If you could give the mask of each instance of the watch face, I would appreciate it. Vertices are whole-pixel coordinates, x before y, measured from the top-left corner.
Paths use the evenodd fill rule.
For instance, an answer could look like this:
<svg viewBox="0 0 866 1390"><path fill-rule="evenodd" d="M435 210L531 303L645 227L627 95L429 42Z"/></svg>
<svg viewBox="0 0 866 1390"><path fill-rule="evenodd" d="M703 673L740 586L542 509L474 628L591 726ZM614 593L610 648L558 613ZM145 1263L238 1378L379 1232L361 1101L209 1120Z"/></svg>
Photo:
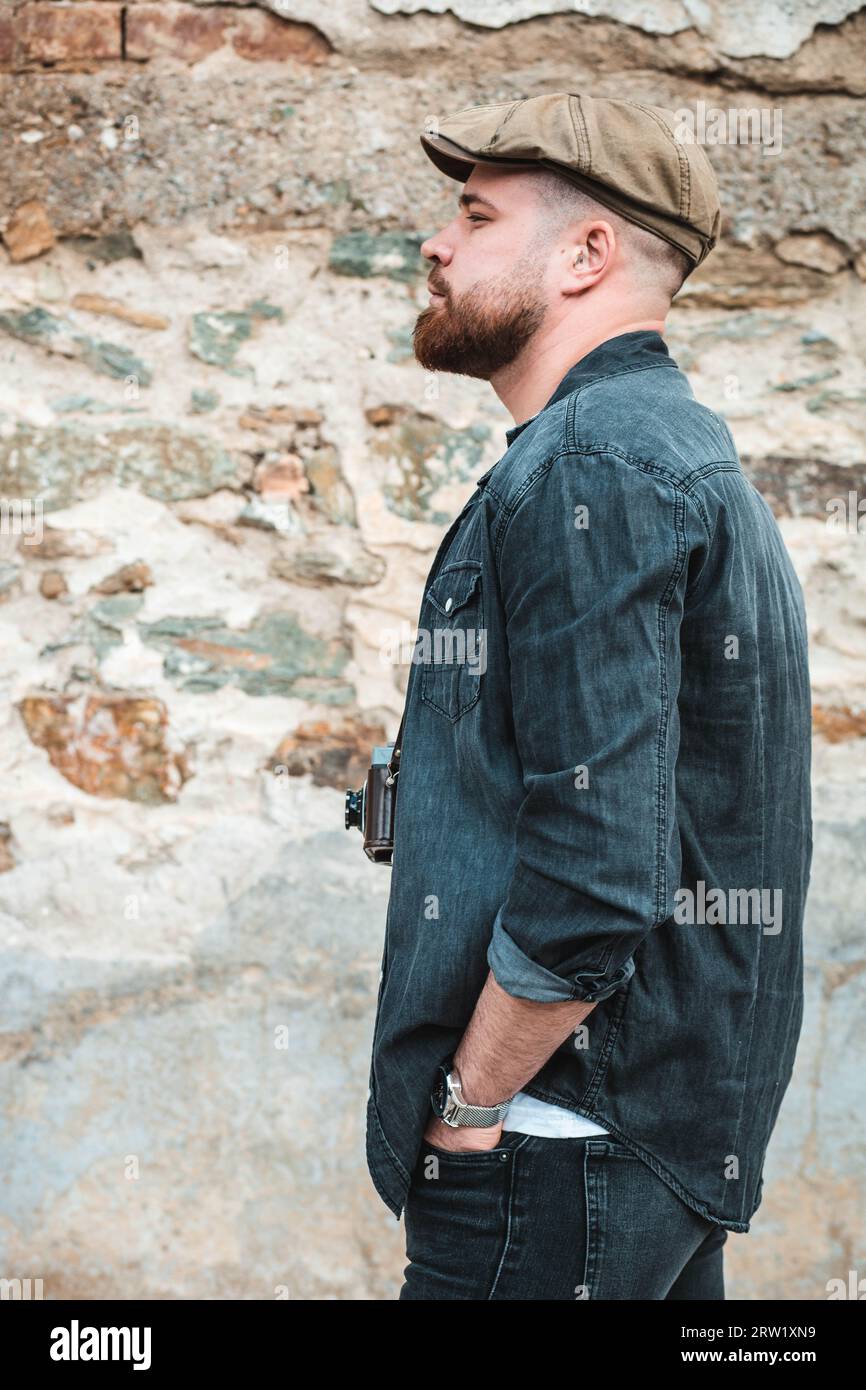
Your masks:
<svg viewBox="0 0 866 1390"><path fill-rule="evenodd" d="M440 1065L431 1094L431 1101L432 1107L435 1113L440 1116L444 1113L445 1105L447 1097L447 1072L445 1068Z"/></svg>

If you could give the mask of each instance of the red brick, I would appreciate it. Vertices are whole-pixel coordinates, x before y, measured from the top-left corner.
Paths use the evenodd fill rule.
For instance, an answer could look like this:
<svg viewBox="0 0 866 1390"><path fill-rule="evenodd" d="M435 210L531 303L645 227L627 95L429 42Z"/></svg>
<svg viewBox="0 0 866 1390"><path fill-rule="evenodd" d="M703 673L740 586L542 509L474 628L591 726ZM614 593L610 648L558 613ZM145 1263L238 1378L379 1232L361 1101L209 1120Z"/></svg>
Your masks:
<svg viewBox="0 0 866 1390"><path fill-rule="evenodd" d="M0 14L0 66L7 66L13 63L16 48L15 41L15 29L13 17L8 13Z"/></svg>
<svg viewBox="0 0 866 1390"><path fill-rule="evenodd" d="M33 3L24 5L16 15L16 24L20 46L19 55L22 60L43 63L87 59L118 59L122 56L121 15L122 5L115 3L79 3L65 4Z"/></svg>
<svg viewBox="0 0 866 1390"><path fill-rule="evenodd" d="M226 34L233 21L231 13L220 7L203 7L179 3L146 3L129 6L126 17L126 57L135 60L145 60L162 55L172 56L189 63L199 62L226 42Z"/></svg>
<svg viewBox="0 0 866 1390"><path fill-rule="evenodd" d="M235 11L236 21L232 39L233 46L238 55L249 61L280 61L291 60L308 63L319 63L326 59L332 50L328 41L311 25L283 20L269 12L258 9Z"/></svg>
<svg viewBox="0 0 866 1390"><path fill-rule="evenodd" d="M126 18L126 57L138 61L160 56L171 56L188 63L199 62L220 47L230 44L238 55L249 61L294 61L312 63L321 62L331 51L330 45L312 25L283 20L268 12L254 8L240 9L177 3L139 3L128 7Z"/></svg>

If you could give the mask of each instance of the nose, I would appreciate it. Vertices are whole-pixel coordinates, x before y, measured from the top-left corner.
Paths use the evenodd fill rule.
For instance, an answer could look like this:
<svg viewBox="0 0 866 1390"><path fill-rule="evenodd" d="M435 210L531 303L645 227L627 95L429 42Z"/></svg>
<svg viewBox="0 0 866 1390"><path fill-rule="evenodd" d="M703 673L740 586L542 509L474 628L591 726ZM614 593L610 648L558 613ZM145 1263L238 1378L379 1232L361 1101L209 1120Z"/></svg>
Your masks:
<svg viewBox="0 0 866 1390"><path fill-rule="evenodd" d="M444 231L439 231L423 242L420 248L421 255L432 262L437 260L443 265L449 264L452 256L452 251L445 238Z"/></svg>

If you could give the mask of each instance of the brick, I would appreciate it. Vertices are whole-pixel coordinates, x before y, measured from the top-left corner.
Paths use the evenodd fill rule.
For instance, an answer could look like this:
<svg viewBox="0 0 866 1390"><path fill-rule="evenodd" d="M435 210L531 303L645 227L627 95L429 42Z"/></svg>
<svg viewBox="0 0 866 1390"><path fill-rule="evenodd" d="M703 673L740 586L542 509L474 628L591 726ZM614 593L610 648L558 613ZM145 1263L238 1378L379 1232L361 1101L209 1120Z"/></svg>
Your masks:
<svg viewBox="0 0 866 1390"><path fill-rule="evenodd" d="M64 62L87 59L120 59L122 55L121 4L103 2L64 4L35 3L24 5L16 16L19 40L19 58L24 61L47 63Z"/></svg>
<svg viewBox="0 0 866 1390"><path fill-rule="evenodd" d="M16 51L15 34L15 26L13 16L7 12L0 14L0 67L7 67L13 63Z"/></svg>
<svg viewBox="0 0 866 1390"><path fill-rule="evenodd" d="M220 7L202 7L179 3L145 3L132 6L126 12L126 58L141 61L160 56L170 56L189 63L199 62L227 42L227 32L233 22L232 15Z"/></svg>
<svg viewBox="0 0 866 1390"><path fill-rule="evenodd" d="M234 50L247 61L292 61L315 64L324 61L332 50L327 40L311 25L283 20L267 11L255 9L236 12L236 23L232 38Z"/></svg>
<svg viewBox="0 0 866 1390"><path fill-rule="evenodd" d="M161 56L171 56L188 63L199 62L224 45L231 45L238 56L250 61L292 61L314 63L324 60L331 51L330 45L312 25L282 20L269 12L257 9L227 9L220 6L199 6L183 3L142 3L129 6L126 17L126 57L133 60L144 61Z"/></svg>

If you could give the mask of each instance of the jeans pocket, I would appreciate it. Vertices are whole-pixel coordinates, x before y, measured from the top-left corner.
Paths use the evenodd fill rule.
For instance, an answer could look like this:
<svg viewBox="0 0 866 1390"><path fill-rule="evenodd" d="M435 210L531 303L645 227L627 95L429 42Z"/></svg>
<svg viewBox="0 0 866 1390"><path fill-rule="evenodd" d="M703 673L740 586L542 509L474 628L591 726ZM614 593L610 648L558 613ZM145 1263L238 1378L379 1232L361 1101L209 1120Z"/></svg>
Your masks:
<svg viewBox="0 0 866 1390"><path fill-rule="evenodd" d="M447 1163L453 1162L462 1165L474 1166L506 1161L508 1154L528 1141L531 1136L515 1130L503 1130L498 1144L490 1149L468 1150L460 1151L440 1148L423 1139L419 1150L418 1163L422 1165L427 1155Z"/></svg>
<svg viewBox="0 0 866 1390"><path fill-rule="evenodd" d="M486 663L486 636L481 561L464 559L447 564L439 573L426 592L419 659L421 666L420 699L455 723L479 700Z"/></svg>
<svg viewBox="0 0 866 1390"><path fill-rule="evenodd" d="M407 1265L400 1299L453 1299L488 1300L494 1297L497 1281L507 1253L512 1230L511 1209L519 1151L531 1138L517 1131L503 1132L502 1143L491 1150L458 1152L441 1149L422 1141L404 1211Z"/></svg>

